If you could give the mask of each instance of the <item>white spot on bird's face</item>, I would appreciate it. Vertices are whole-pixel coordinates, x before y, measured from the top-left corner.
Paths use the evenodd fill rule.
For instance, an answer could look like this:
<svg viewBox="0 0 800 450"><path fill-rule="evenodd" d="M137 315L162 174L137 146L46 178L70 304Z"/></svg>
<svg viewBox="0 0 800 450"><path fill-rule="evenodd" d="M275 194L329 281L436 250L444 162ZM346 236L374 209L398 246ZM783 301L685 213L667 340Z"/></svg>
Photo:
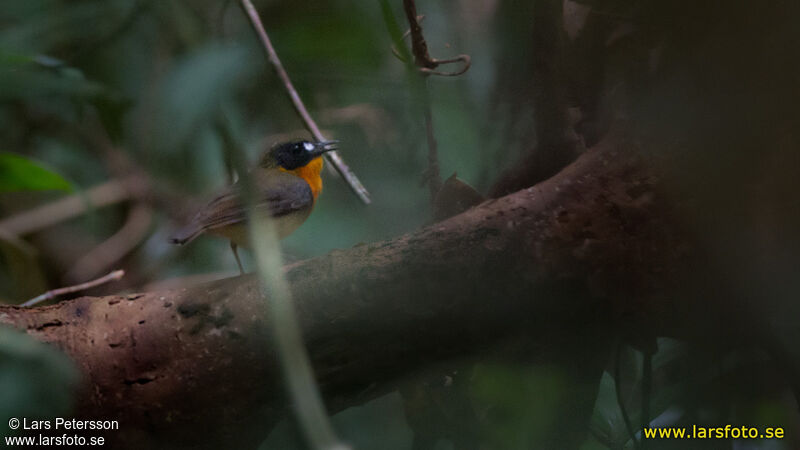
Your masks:
<svg viewBox="0 0 800 450"><path fill-rule="evenodd" d="M314 149L314 145L313 144L309 142L306 142L302 145L304 145L305 150L310 151Z"/></svg>

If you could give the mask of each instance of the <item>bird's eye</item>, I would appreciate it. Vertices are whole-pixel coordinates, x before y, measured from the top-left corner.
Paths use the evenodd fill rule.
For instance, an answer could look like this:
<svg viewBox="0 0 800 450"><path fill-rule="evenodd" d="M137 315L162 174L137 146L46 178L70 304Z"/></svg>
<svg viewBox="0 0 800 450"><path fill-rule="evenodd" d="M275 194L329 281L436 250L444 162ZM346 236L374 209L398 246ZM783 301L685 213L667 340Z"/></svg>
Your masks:
<svg viewBox="0 0 800 450"><path fill-rule="evenodd" d="M292 146L292 153L298 155L296 154L300 154L302 152L302 148L300 144L299 144Z"/></svg>

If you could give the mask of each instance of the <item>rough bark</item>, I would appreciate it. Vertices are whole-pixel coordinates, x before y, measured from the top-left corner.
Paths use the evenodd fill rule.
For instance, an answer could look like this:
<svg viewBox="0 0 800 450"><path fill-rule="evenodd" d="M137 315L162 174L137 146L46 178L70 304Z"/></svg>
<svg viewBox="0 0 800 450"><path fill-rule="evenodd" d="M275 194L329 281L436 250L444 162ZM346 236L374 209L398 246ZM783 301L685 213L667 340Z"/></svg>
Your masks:
<svg viewBox="0 0 800 450"><path fill-rule="evenodd" d="M536 186L482 204L448 220L389 241L358 246L295 264L287 271L301 326L322 389L331 410L361 403L386 391L392 381L429 363L482 352L511 338L524 335L530 348L545 349L556 337L573 336L572 345L592 344L595 332L611 334L618 318L641 317L637 323L656 332L667 325L665 304L642 302L651 293L663 290L686 247L665 212L670 210L657 191L657 180L642 164L634 141L617 138L605 141L552 178ZM42 341L53 343L74 358L85 376L78 407L78 415L120 419L121 431L111 437L119 447L137 448L157 442L174 446L217 448L238 445L253 447L269 432L267 422L281 417L287 408L267 329L267 311L254 276L244 276L173 291L95 298L85 297L37 309L0 308L0 321L24 330Z"/></svg>

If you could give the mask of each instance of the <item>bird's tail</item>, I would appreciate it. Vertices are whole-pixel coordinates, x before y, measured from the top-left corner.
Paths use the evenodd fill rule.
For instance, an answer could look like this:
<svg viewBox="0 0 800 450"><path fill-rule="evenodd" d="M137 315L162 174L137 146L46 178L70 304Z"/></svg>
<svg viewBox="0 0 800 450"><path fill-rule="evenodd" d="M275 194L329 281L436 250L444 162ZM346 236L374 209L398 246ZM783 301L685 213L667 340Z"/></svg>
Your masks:
<svg viewBox="0 0 800 450"><path fill-rule="evenodd" d="M194 224L190 224L181 229L176 233L169 239L170 243L175 244L182 245L186 244L190 242L198 236L203 230Z"/></svg>

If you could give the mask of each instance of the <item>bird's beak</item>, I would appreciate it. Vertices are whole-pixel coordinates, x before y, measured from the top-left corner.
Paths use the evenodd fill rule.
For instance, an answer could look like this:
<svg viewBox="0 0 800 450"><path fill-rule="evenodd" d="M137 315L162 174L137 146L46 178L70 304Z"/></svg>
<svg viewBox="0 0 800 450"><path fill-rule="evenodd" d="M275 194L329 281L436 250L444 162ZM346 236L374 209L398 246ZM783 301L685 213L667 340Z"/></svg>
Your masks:
<svg viewBox="0 0 800 450"><path fill-rule="evenodd" d="M315 144L315 148L311 151L313 156L313 157L317 157L329 151L337 150L338 146L338 140L332 140L328 141L322 141Z"/></svg>

